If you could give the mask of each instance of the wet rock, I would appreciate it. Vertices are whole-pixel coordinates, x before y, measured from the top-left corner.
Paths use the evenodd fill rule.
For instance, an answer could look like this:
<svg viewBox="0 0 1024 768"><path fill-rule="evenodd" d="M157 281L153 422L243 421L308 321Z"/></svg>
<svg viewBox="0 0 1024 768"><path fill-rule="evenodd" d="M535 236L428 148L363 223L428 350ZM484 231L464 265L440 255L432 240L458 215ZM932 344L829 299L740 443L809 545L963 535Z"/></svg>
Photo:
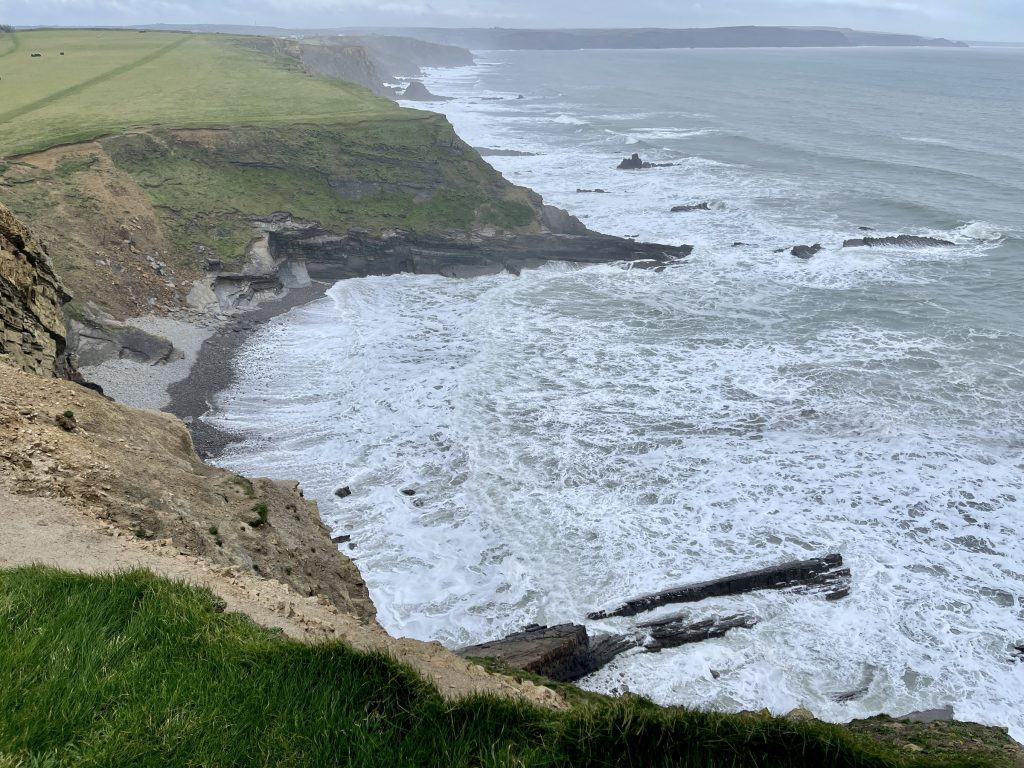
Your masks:
<svg viewBox="0 0 1024 768"><path fill-rule="evenodd" d="M475 147L476 151L483 157L495 156L496 157L524 157L537 156L538 153L514 150L498 148Z"/></svg>
<svg viewBox="0 0 1024 768"><path fill-rule="evenodd" d="M347 486L338 488L334 493L334 495L340 499L346 498L352 495L352 490Z"/></svg>
<svg viewBox="0 0 1024 768"><path fill-rule="evenodd" d="M868 691L868 687L864 686L853 690L840 692L834 692L827 695L833 701L837 703L846 703L863 697Z"/></svg>
<svg viewBox="0 0 1024 768"><path fill-rule="evenodd" d="M609 194L606 190L599 188L591 189L577 188L576 193L582 193Z"/></svg>
<svg viewBox="0 0 1024 768"><path fill-rule="evenodd" d="M843 246L844 248L867 247L903 247L910 248L933 247L945 247L956 246L953 242L938 238L904 235L892 237L873 238L869 237L845 240Z"/></svg>
<svg viewBox="0 0 1024 768"><path fill-rule="evenodd" d="M512 667L544 676L560 682L572 682L603 667L624 651L635 649L653 652L723 636L732 629L754 627L759 619L748 614L721 618L713 617L695 623L684 617L677 616L639 625L629 632L621 635L601 634L591 637L583 625L565 624L552 627L532 625L503 639L461 649L456 653L469 658L495 658Z"/></svg>
<svg viewBox="0 0 1024 768"><path fill-rule="evenodd" d="M617 167L620 170L626 170L647 169L661 167L670 167L674 165L673 163L652 163L642 160L638 153L633 153L631 157L623 159Z"/></svg>
<svg viewBox="0 0 1024 768"><path fill-rule="evenodd" d="M364 230L349 230L346 235L340 236L315 226L269 233L271 252L279 259L301 259L306 263L309 275L313 280L334 281L347 278L405 273L420 274L437 274L449 277L470 277L508 272L513 273L554 261L588 264L648 261L652 267L689 256L692 246L672 246L635 242L626 239L586 232L580 223L567 214L558 218L545 206L546 226L569 229L569 234L539 233L497 237L461 237L396 231L387 236L373 236Z"/></svg>
<svg viewBox="0 0 1024 768"><path fill-rule="evenodd" d="M336 535L331 538L332 543L338 545L345 543L349 543L351 540L351 535Z"/></svg>
<svg viewBox="0 0 1024 768"><path fill-rule="evenodd" d="M403 489L399 492L404 496L411 497L416 495L416 490L407 488L408 489Z"/></svg>
<svg viewBox="0 0 1024 768"><path fill-rule="evenodd" d="M712 580L670 588L660 592L631 599L611 610L591 612L587 617L592 620L599 620L615 616L631 616L669 604L700 601L712 597L741 594L766 589L806 588L823 589L829 591L842 590L848 586L850 575L849 569L842 568L843 560L841 554L830 554L823 557L791 562Z"/></svg>
<svg viewBox="0 0 1024 768"><path fill-rule="evenodd" d="M815 244L811 246L804 245L796 246L790 251L791 255L803 259L810 259L822 250L821 244Z"/></svg>
<svg viewBox="0 0 1024 768"><path fill-rule="evenodd" d="M671 212L676 213L685 212L708 211L712 209L709 202L702 202L701 203L693 204L678 205L671 208Z"/></svg>

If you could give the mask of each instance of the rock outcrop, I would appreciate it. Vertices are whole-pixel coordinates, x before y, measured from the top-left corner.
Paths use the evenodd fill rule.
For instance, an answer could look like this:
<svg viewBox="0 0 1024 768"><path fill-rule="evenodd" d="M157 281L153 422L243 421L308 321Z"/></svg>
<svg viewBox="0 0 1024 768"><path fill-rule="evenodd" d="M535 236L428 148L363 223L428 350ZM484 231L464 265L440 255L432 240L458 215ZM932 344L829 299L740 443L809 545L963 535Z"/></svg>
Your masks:
<svg viewBox="0 0 1024 768"><path fill-rule="evenodd" d="M297 259L305 261L312 279L329 280L402 273L435 274L451 277L470 277L507 271L517 274L523 269L536 267L551 261L592 264L628 261L654 266L688 256L692 251L691 246L667 246L635 242L614 237L595 234L525 234L500 237L421 235L408 231L391 231L378 236L361 229L351 229L344 235L337 235L315 225L300 229L286 229L270 234L270 249L276 260Z"/></svg>
<svg viewBox="0 0 1024 768"><path fill-rule="evenodd" d="M802 259L810 259L822 250L821 244L815 244L811 246L805 245L799 245L792 248L790 252L791 255Z"/></svg>
<svg viewBox="0 0 1024 768"><path fill-rule="evenodd" d="M956 246L953 242L939 238L905 235L876 238L869 237L844 240L843 248L866 247L903 247L908 248L931 247L947 247Z"/></svg>
<svg viewBox="0 0 1024 768"><path fill-rule="evenodd" d="M710 211L711 209L710 203L705 202L694 204L687 204L672 206L671 212L676 213L685 212Z"/></svg>
<svg viewBox="0 0 1024 768"><path fill-rule="evenodd" d="M672 167L675 163L653 163L643 160L638 153L634 153L628 158L624 158L616 168L620 170L631 170L648 169L662 167Z"/></svg>
<svg viewBox="0 0 1024 768"><path fill-rule="evenodd" d="M68 377L73 370L67 355L67 333L62 307L71 297L55 274L44 246L34 239L30 231L4 206L0 203L0 361L32 373L50 377Z"/></svg>
<svg viewBox="0 0 1024 768"><path fill-rule="evenodd" d="M440 101L447 101L448 97L439 96L431 93L421 81L417 80L412 80L402 94L400 98L404 100L421 101L429 101L433 102Z"/></svg>

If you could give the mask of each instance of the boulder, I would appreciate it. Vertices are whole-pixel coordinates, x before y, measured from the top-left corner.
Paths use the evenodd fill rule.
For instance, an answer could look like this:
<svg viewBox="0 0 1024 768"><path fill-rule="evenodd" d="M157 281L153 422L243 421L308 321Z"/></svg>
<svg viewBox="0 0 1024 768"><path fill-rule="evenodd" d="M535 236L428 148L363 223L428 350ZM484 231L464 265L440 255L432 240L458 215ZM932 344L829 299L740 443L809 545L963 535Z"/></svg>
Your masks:
<svg viewBox="0 0 1024 768"><path fill-rule="evenodd" d="M661 164L644 161L637 153L633 153L631 157L623 159L617 167L620 170L624 170L647 169L661 167L672 167L674 163L661 163Z"/></svg>
<svg viewBox="0 0 1024 768"><path fill-rule="evenodd" d="M706 202L700 202L702 203L679 205L671 207L671 212L676 213L683 212L707 211L711 210L710 203Z"/></svg>
<svg viewBox="0 0 1024 768"><path fill-rule="evenodd" d="M633 153L631 157L623 159L618 166L618 169L623 170L640 169L644 167L644 162L637 153Z"/></svg>
<svg viewBox="0 0 1024 768"><path fill-rule="evenodd" d="M868 237L845 240L843 248L866 247L903 247L910 248L933 247L945 247L956 246L953 242L938 238L904 235L876 238Z"/></svg>
<svg viewBox="0 0 1024 768"><path fill-rule="evenodd" d="M822 250L821 244L816 244L811 246L804 245L796 246L790 251L791 255L803 259L810 259Z"/></svg>

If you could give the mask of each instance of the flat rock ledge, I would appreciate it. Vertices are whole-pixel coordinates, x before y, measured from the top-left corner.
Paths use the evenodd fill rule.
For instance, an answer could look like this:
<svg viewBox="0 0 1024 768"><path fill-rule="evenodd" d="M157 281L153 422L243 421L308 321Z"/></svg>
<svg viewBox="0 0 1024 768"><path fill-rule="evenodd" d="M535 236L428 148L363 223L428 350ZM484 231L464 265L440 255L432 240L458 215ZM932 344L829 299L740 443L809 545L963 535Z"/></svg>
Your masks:
<svg viewBox="0 0 1024 768"><path fill-rule="evenodd" d="M693 246L670 246L637 242L617 237L595 234L527 234L491 237L424 235L408 231L391 231L378 236L361 229L351 229L342 236L314 226L271 232L269 246L274 259L305 261L310 277L316 280L332 280L403 273L440 275L457 278L496 274L506 270L513 274L554 261L582 264L632 263L636 266L658 267L689 256Z"/></svg>

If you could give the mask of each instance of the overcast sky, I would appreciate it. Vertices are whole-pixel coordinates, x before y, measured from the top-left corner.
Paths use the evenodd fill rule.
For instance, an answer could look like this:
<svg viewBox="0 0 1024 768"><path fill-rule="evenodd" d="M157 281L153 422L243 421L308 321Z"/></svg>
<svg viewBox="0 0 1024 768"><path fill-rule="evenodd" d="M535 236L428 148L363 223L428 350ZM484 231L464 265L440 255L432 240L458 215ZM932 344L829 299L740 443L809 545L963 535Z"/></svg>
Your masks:
<svg viewBox="0 0 1024 768"><path fill-rule="evenodd" d="M97 0L0 0L0 22L21 25L131 25L161 22L195 24L201 23L250 24L286 27L392 26L477 26L562 27L639 26L688 27L757 24L854 27L862 30L903 32L960 39L1024 41L1024 0L632 0L628 2L595 0Z"/></svg>

